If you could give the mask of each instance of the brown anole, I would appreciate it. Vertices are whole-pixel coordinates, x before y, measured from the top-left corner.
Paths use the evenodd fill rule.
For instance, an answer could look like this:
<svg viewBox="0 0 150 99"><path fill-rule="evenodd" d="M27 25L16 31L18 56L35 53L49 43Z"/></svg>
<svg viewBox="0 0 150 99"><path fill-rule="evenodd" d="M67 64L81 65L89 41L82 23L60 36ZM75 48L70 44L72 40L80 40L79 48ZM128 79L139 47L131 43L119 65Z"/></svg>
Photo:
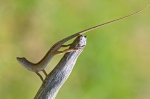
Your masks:
<svg viewBox="0 0 150 99"><path fill-rule="evenodd" d="M54 56L60 54L76 50L79 50L77 49L69 49L71 48L61 51L57 51L62 47L66 47L71 45L72 44L66 45L62 45L66 42L72 39L73 38L83 34L89 31L93 30L97 28L99 28L107 24L108 24L124 19L130 17L139 13L145 10L150 4L145 7L145 8L133 13L123 17L113 20L106 22L102 24L97 25L81 31L67 37L59 41L53 45L47 53L39 62L35 63L33 63L27 60L26 58L22 57L23 58L17 57L18 62L22 65L27 69L31 71L36 73L40 78L43 82L43 79L41 75L39 73L40 71L44 71L43 72L47 77L47 74L45 70L44 70L45 68Z"/></svg>

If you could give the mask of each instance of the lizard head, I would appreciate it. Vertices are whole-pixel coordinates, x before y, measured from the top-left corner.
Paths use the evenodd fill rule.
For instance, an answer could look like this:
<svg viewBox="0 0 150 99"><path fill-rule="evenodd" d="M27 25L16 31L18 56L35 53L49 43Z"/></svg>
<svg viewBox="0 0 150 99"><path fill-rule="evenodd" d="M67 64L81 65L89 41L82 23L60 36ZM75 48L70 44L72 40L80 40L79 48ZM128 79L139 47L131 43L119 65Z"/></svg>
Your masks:
<svg viewBox="0 0 150 99"><path fill-rule="evenodd" d="M19 58L21 57L18 57L16 58L21 65L25 66L27 62L27 59L25 57Z"/></svg>
<svg viewBox="0 0 150 99"><path fill-rule="evenodd" d="M32 69L33 65L32 67L33 63L30 62L24 57L19 58L21 57L17 57L18 62L24 67L27 69L31 71L33 71L33 67Z"/></svg>
<svg viewBox="0 0 150 99"><path fill-rule="evenodd" d="M24 67L29 70L31 71L35 70L33 69L34 67L33 66L34 64L28 61L25 57L20 57L22 58L18 57L17 58L18 62Z"/></svg>

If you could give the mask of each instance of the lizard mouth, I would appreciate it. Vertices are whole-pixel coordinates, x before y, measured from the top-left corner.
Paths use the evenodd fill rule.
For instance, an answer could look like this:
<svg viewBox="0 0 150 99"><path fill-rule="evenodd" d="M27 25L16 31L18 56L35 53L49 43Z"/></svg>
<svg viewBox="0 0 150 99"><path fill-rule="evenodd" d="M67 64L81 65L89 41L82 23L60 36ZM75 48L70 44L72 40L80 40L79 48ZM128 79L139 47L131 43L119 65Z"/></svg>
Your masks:
<svg viewBox="0 0 150 99"><path fill-rule="evenodd" d="M19 62L20 58L20 57L16 57L16 58Z"/></svg>
<svg viewBox="0 0 150 99"><path fill-rule="evenodd" d="M21 59L22 58L18 57L16 58L19 63L21 64Z"/></svg>

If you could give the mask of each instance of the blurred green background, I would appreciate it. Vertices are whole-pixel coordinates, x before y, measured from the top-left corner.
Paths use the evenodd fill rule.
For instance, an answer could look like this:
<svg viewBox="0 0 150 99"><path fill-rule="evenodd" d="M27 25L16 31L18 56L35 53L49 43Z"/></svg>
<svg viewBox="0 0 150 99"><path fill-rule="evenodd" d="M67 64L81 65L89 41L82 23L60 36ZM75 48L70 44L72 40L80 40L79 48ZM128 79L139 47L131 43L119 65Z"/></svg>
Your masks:
<svg viewBox="0 0 150 99"><path fill-rule="evenodd" d="M145 7L150 1L148 0L121 0L117 1L113 0L66 0L62 1L58 0L0 0L0 99L33 99L38 90L41 85L41 81L36 74L27 70L16 61L17 56L23 57L23 56L33 62L38 62L46 53L53 44L59 40L76 32L107 21L132 13ZM56 99L150 99L150 27L150 6L147 10L133 17L106 26L87 33L88 37L87 45L83 52L80 56L72 73L57 95ZM63 55L56 56L50 63L46 70L49 73L58 62Z"/></svg>

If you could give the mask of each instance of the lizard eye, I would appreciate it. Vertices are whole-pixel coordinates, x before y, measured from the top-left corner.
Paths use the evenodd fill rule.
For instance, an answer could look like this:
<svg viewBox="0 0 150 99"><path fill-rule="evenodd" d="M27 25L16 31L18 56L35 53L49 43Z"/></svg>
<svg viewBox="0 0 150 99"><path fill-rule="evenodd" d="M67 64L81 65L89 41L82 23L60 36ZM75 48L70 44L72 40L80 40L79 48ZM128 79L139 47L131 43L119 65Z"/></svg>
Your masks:
<svg viewBox="0 0 150 99"><path fill-rule="evenodd" d="M21 60L22 63L25 61Z"/></svg>

